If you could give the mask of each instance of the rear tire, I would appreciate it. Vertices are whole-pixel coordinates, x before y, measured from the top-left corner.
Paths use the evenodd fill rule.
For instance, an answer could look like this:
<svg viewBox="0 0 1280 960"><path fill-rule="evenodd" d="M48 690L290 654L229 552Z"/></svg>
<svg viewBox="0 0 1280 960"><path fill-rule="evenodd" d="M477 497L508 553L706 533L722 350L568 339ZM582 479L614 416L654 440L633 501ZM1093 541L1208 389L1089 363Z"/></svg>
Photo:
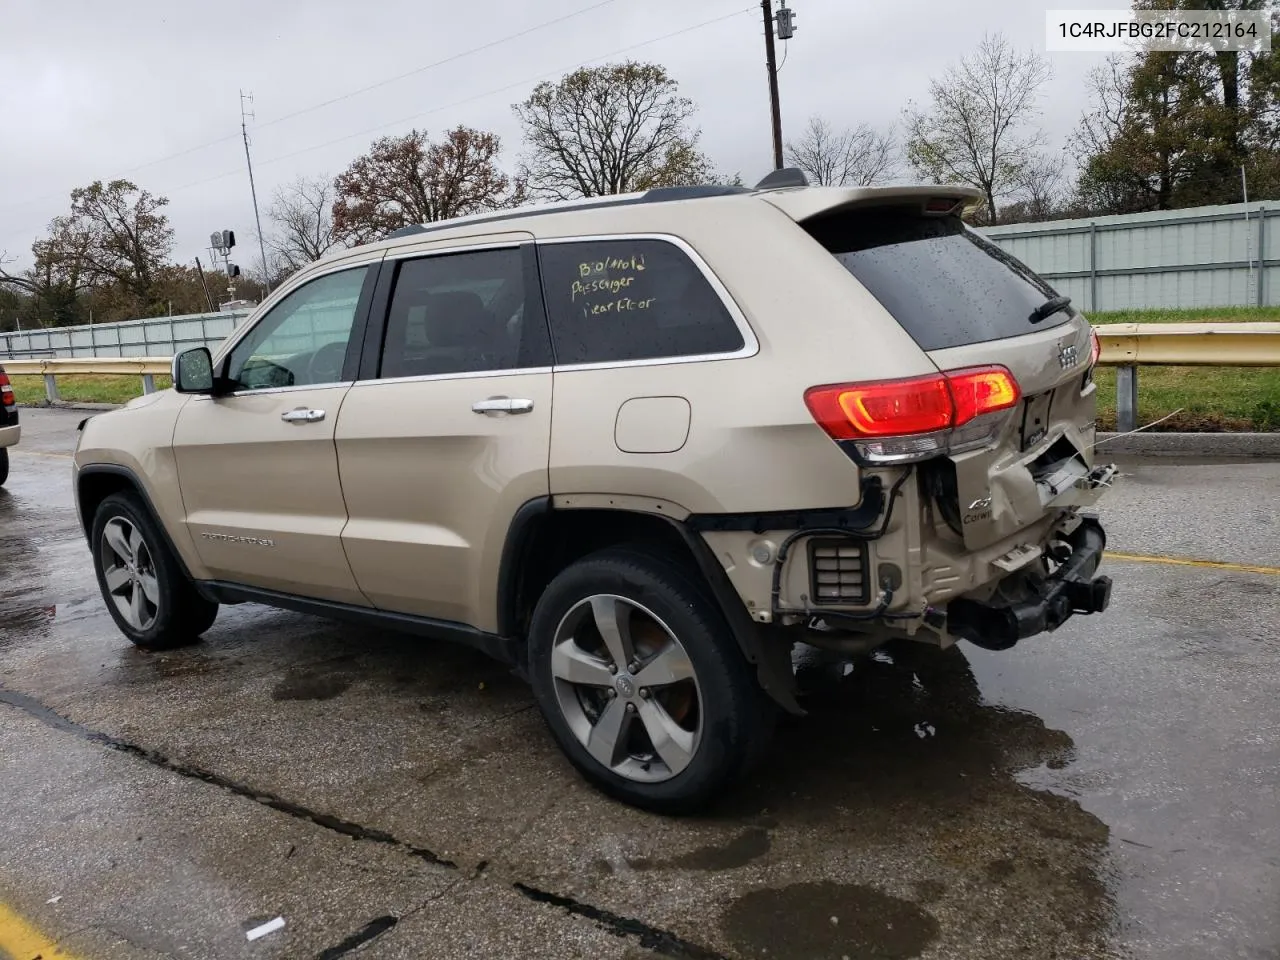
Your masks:
<svg viewBox="0 0 1280 960"><path fill-rule="evenodd" d="M10 463L8 449L7 447L0 447L0 487L6 482L9 472Z"/></svg>
<svg viewBox="0 0 1280 960"><path fill-rule="evenodd" d="M91 547L99 586L106 606L122 633L137 646L152 650L170 649L195 642L215 621L218 605L200 596L188 579L149 512L134 494L118 493L106 497L96 510L91 535Z"/></svg>
<svg viewBox="0 0 1280 960"><path fill-rule="evenodd" d="M583 777L608 795L634 806L666 814L690 813L704 807L729 784L743 775L762 752L772 731L774 714L719 610L693 578L670 558L629 548L613 548L590 555L566 568L551 582L536 605L529 633L529 669L534 693L554 738Z"/></svg>

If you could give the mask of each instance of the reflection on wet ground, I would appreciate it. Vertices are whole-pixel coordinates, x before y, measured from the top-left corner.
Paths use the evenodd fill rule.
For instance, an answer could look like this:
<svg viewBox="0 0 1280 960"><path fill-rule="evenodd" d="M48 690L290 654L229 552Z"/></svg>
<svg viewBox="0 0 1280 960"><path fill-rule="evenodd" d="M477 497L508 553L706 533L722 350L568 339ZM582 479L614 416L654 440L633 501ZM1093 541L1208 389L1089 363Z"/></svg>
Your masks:
<svg viewBox="0 0 1280 960"><path fill-rule="evenodd" d="M81 932L85 956L246 956L245 924L287 914L287 930L254 946L255 956L315 956L352 942L367 956L898 958L1274 957L1280 942L1280 840L1276 698L1280 693L1276 583L1250 575L1181 569L1118 567L1114 610L1003 654L897 645L855 662L813 653L798 660L808 717L785 719L763 767L706 816L679 820L656 818L606 801L579 782L551 744L525 687L500 666L468 650L248 606L224 609L204 642L192 648L151 654L127 646L100 604L59 463L24 461L0 499L0 897L40 915L43 927ZM71 900L45 905L52 891L72 891Z"/></svg>
<svg viewBox="0 0 1280 960"><path fill-rule="evenodd" d="M934 914L943 908L965 916L965 926L1001 925L1000 913L1016 902L1018 910L1043 917L1040 943L1049 951L1069 943L1076 956L1107 955L1107 935L1114 925L1114 902L1101 878L1108 844L1108 827L1073 800L1023 786L1014 775L1025 769L1069 765L1075 751L1071 738L1031 713L983 702L978 681L960 649L942 652L899 643L853 664L816 653L799 670L810 716L787 722L767 777L733 813L741 816L765 810L778 822L810 827L830 844L861 851L891 843L903 844L922 860L904 871L924 874L899 897L859 883L802 882L749 893L735 901L722 922L728 937L751 957L917 957L940 933Z"/></svg>
<svg viewBox="0 0 1280 960"><path fill-rule="evenodd" d="M871 957L892 960L918 957L938 937L939 925L934 918L911 901L889 896L870 886L823 882L793 884L782 888L755 890L734 902L723 922L732 940L745 956L789 960L809 960L821 957Z"/></svg>

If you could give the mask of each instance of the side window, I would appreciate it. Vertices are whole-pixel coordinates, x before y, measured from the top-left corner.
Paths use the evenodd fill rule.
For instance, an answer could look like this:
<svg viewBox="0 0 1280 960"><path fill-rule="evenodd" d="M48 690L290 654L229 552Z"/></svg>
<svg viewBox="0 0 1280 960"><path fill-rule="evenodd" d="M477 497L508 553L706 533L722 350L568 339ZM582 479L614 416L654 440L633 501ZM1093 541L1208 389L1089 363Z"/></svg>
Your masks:
<svg viewBox="0 0 1280 960"><path fill-rule="evenodd" d="M547 308L557 364L611 362L728 353L744 347L742 335L722 301L697 266L676 246L661 239L544 243L539 249Z"/></svg>
<svg viewBox="0 0 1280 960"><path fill-rule="evenodd" d="M545 323L540 310L527 311L526 261L521 248L509 248L432 256L404 261L399 265L388 315L379 376L383 379L405 377L506 370L546 365L549 361Z"/></svg>
<svg viewBox="0 0 1280 960"><path fill-rule="evenodd" d="M347 350L357 316L357 307L368 270L367 266L329 274L312 281L292 292L260 319L253 329L233 348L228 361L227 376L237 391L341 382Z"/></svg>

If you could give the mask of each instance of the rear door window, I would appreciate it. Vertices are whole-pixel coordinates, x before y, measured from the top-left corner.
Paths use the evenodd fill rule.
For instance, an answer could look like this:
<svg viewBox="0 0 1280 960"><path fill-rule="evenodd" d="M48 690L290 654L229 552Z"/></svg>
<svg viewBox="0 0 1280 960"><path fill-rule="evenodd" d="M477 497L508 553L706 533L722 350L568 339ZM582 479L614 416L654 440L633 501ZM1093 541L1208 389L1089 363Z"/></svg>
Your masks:
<svg viewBox="0 0 1280 960"><path fill-rule="evenodd" d="M604 363L733 353L745 347L744 337L719 295L691 259L676 245L660 239L622 239L546 243L539 245L544 291L557 364Z"/></svg>
<svg viewBox="0 0 1280 960"><path fill-rule="evenodd" d="M547 365L550 361L546 329L540 310L529 311L527 273L532 273L532 261L526 261L523 249L513 247L424 257L399 262L390 306L379 375L383 379L523 369Z"/></svg>
<svg viewBox="0 0 1280 960"><path fill-rule="evenodd" d="M1029 321L1033 311L1058 293L1022 262L967 228L957 216L926 217L913 210L889 207L846 212L805 222L802 226L838 260L888 310L923 350L930 351L1028 334L1067 323L1074 312L1065 310L1034 324Z"/></svg>

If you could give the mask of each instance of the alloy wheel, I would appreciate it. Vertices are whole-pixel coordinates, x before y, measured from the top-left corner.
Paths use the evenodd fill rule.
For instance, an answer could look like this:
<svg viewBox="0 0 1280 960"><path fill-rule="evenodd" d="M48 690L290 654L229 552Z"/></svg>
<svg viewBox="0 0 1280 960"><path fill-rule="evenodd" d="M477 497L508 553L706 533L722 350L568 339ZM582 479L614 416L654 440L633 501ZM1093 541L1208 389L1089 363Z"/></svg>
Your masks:
<svg viewBox="0 0 1280 960"><path fill-rule="evenodd" d="M618 775L638 782L662 782L686 770L700 744L703 720L702 699L691 658L677 637L655 613L635 601L615 595L595 595L579 601L559 622L552 645L551 668L559 708L573 734L595 760Z"/></svg>
<svg viewBox="0 0 1280 960"><path fill-rule="evenodd" d="M139 529L126 517L116 516L107 522L103 530L101 548L101 566L108 593L121 616L130 627L139 632L145 632L153 626L159 614L160 588L151 553Z"/></svg>

